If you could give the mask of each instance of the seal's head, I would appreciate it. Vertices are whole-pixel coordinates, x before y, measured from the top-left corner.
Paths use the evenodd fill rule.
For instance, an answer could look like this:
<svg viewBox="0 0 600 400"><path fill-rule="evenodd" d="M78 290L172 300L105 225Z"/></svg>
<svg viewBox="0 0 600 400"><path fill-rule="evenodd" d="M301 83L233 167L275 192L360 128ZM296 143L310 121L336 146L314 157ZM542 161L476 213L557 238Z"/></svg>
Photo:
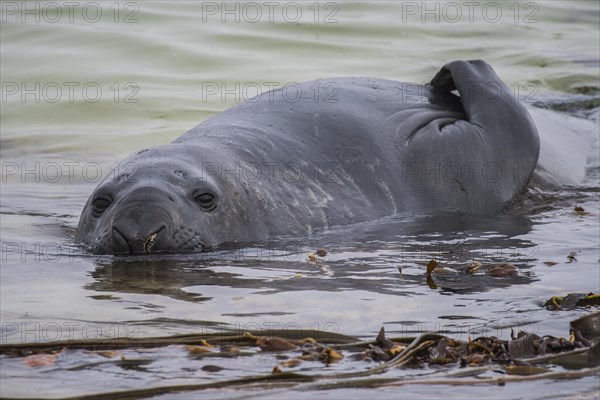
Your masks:
<svg viewBox="0 0 600 400"><path fill-rule="evenodd" d="M213 245L228 241L248 240L251 235L244 231L250 217L246 199L248 193L235 187L235 182L226 181L214 173L216 161L199 162L193 159L188 145L170 144L137 152L123 161L95 189L83 209L77 233L77 241L87 245L96 254L143 254L159 252L201 252L210 250Z"/></svg>

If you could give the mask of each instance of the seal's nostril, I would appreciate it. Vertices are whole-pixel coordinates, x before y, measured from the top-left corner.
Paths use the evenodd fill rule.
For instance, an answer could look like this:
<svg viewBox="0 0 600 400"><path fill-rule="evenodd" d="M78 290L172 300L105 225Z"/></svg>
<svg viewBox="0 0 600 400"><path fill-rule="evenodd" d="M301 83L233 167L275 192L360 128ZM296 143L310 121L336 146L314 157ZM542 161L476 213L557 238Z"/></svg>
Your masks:
<svg viewBox="0 0 600 400"><path fill-rule="evenodd" d="M113 244L117 238L120 242L125 242L123 243L127 246L129 254L133 253L133 249L130 242L129 241L126 236L121 233L117 228L113 226L112 231L113 229Z"/></svg>

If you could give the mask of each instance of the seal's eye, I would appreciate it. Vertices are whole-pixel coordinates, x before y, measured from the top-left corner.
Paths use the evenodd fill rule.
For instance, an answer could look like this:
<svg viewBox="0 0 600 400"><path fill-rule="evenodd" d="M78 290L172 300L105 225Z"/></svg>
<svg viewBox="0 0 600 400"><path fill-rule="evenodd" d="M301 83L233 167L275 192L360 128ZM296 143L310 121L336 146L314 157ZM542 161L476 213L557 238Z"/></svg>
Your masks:
<svg viewBox="0 0 600 400"><path fill-rule="evenodd" d="M94 199L92 206L92 212L95 216L99 216L101 214L110 206L111 202L110 200L102 197L101 197Z"/></svg>
<svg viewBox="0 0 600 400"><path fill-rule="evenodd" d="M203 210L210 211L214 210L216 207L216 203L214 195L210 193L202 193L194 197L194 199L196 202Z"/></svg>

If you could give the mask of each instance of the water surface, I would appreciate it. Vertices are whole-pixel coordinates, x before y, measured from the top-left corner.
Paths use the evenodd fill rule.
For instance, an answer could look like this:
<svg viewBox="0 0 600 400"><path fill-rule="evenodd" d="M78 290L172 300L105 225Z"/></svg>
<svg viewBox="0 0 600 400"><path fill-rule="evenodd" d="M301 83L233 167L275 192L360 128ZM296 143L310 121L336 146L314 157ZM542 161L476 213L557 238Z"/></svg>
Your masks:
<svg viewBox="0 0 600 400"><path fill-rule="evenodd" d="M369 76L420 83L426 82L449 60L481 58L492 64L504 81L528 102L599 123L599 5L596 1L481 3L470 19L466 5L458 2L463 17L456 19L443 1L437 15L424 15L417 2L320 3L316 16L314 3L298 3L303 15L299 20L279 2L272 21L262 3L262 17L253 22L253 14L223 15L220 3L154 2L87 3L101 6L102 16L97 22L78 5L70 22L65 3L60 18L50 9L29 15L3 6L0 44L3 91L1 118L2 189L1 193L2 265L0 270L2 343L35 342L60 339L126 336L158 336L189 332L259 329L318 329L372 339L383 325L390 334L411 336L435 329L459 338L482 334L508 337L512 328L559 336L568 335L568 323L586 310L550 311L540 306L550 296L600 290L598 145L588 149L586 180L577 186L533 187L516 210L503 216L480 218L453 213L417 216L405 215L333 230L290 242L278 241L210 254L148 258L120 258L92 256L73 244L79 214L91 191L116 162L135 150L172 141L191 127L259 90L306 80L336 76ZM214 376L184 368L189 362L184 354L168 347L145 372L104 369L68 372L66 364L34 370L16 360L2 359L2 396L65 396L196 380L211 380L271 371L272 363L258 357L228 374ZM486 388L469 388L469 397L521 398L524 392L532 398L558 398L575 393L584 398L597 396L598 381L590 378L574 381L519 384L491 392ZM488 264L510 262L521 269L517 277L493 278L484 274L434 276L435 289L426 280L423 264L434 257L457 269L475 260ZM464 388L403 387L413 398L464 397ZM328 392L331 397L363 397L373 393L351 389ZM329 254L317 262L308 262L308 254L325 247ZM491 3L503 12L497 22L492 8L482 9ZM378 396L394 398L395 391L381 388ZM294 397L315 397L315 392L294 392ZM588 212L582 216L572 211L578 203ZM210 391L206 397L237 395ZM361 368L348 362L337 369ZM566 258L575 251L576 262Z"/></svg>

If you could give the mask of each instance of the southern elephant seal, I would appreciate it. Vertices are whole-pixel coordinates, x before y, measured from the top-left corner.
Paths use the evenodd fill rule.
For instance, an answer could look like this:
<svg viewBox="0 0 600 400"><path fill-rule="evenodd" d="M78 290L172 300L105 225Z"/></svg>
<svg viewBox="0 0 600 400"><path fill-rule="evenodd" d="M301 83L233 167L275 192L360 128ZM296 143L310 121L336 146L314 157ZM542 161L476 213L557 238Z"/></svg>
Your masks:
<svg viewBox="0 0 600 400"><path fill-rule="evenodd" d="M536 127L525 109L487 63L477 60L451 62L444 66L427 86L372 78L339 78L295 84L295 95L278 88L237 105L205 121L171 143L141 151L131 155L95 189L84 207L78 227L77 240L99 254L206 251L213 245L225 242L250 242L283 235L301 237L314 229L366 221L402 212L449 208L476 214L500 213L525 188L537 162L540 146Z"/></svg>

